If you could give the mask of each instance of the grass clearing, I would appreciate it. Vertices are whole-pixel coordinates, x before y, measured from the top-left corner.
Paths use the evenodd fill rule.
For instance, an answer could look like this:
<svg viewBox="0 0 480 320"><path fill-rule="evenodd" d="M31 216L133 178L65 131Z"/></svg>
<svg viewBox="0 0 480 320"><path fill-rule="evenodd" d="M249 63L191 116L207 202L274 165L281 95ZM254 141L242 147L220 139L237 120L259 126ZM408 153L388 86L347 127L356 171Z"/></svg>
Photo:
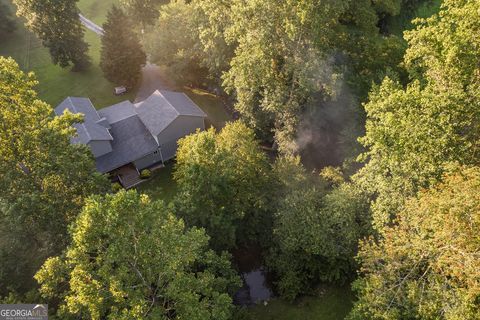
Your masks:
<svg viewBox="0 0 480 320"><path fill-rule="evenodd" d="M24 27L23 19L18 18L15 32L3 39L0 48L0 55L14 58L24 71L34 71L39 82L37 89L40 98L53 106L55 106L68 96L82 96L89 97L97 108L99 108L119 102L126 99L133 99L135 92L130 92L127 96L113 96L114 85L105 79L99 66L101 42L99 36L87 29L85 33L85 40L90 44L89 53L92 63L88 70L81 72L71 72L69 68L64 69L53 64L49 53L38 38ZM114 3L118 3L118 0L80 0L78 4L79 8L86 17L97 23L102 23L110 6ZM0 0L5 3L12 6L11 0Z"/></svg>
<svg viewBox="0 0 480 320"><path fill-rule="evenodd" d="M209 124L214 126L217 130L223 127L225 123L232 120L231 116L226 110L223 101L218 97L206 91L199 89L183 88L183 91L205 112L208 116L207 123L207 128Z"/></svg>
<svg viewBox="0 0 480 320"><path fill-rule="evenodd" d="M328 288L320 295L316 297L307 297L301 298L297 303L290 303L280 299L275 299L270 301L267 306L262 305L258 305L250 309L250 313L252 320L340 320L345 318L351 309L354 296L348 285L344 287L332 287Z"/></svg>
<svg viewBox="0 0 480 320"><path fill-rule="evenodd" d="M152 176L149 180L142 183L135 188L141 193L147 194L152 200L162 200L166 203L169 203L174 197L177 191L177 186L173 178L173 171L174 163L175 162L171 161L165 165L165 167L152 172Z"/></svg>

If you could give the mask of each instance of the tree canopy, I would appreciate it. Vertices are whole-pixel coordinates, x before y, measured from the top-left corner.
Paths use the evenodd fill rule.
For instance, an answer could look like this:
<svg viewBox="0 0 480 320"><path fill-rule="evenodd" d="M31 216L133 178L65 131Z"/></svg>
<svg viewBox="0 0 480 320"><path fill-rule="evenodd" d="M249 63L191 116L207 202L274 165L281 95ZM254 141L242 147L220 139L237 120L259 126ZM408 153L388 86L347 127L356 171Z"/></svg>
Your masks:
<svg viewBox="0 0 480 320"><path fill-rule="evenodd" d="M54 301L60 301L58 316L63 319L69 316L76 319L199 319L226 320L231 318L232 307L229 292L239 284L239 279L231 268L227 254L218 255L208 249L208 237L203 230L195 228L186 229L182 220L177 219L160 201L151 201L146 195L140 195L134 191L121 192L103 197L95 196L88 200L82 212L72 226L72 243L62 256L50 258L46 261L35 277L41 285L40 291L43 296Z"/></svg>
<svg viewBox="0 0 480 320"><path fill-rule="evenodd" d="M225 249L235 247L238 242L248 242L252 236L264 230L265 215L268 208L268 194L269 166L266 156L259 146L253 131L239 121L227 124L218 134L213 128L206 131L190 135L180 140L175 168L174 177L179 189L176 201L176 212L185 219L188 225L203 226L212 238L212 246L218 249Z"/></svg>
<svg viewBox="0 0 480 320"><path fill-rule="evenodd" d="M276 198L277 207L274 214L273 223L273 238L269 255L267 257L267 266L278 279L276 285L281 296L290 300L294 299L301 294L308 294L321 282L342 282L348 280L355 267L354 258L357 252L357 242L370 232L369 224L368 205L364 195L351 184L345 183L341 175L326 169L320 175L307 173L299 162L299 158L286 157L278 159L274 167L274 175L278 184Z"/></svg>
<svg viewBox="0 0 480 320"><path fill-rule="evenodd" d="M400 1L340 1L336 0L308 1L271 1L264 0L246 1L242 0L226 1L217 0L199 1L175 1L161 8L159 21L150 34L148 42L154 43L147 48L155 61L174 67L176 71L191 82L200 75L200 84L213 82L221 86L236 99L235 107L249 126L255 129L262 139L271 139L273 134L282 152L296 152L295 136L301 114L308 109L321 109L324 100L335 100L343 74L353 83L360 82L363 90L374 80L379 80L383 73L377 71L388 67L395 68L400 61L403 47L399 38L381 36L376 25L382 13L397 14Z"/></svg>
<svg viewBox="0 0 480 320"><path fill-rule="evenodd" d="M5 290L7 285L14 284L20 287L30 280L32 273L41 263L42 258L63 249L66 244L67 225L74 220L88 195L106 190L106 179L96 172L92 156L86 146L70 144L70 138L75 132L71 124L82 121L80 116L69 113L59 117L54 117L50 106L38 99L34 88L37 83L32 73L26 74L21 71L13 59L0 58L0 141L9 142L0 144L0 239L0 253L2 262L0 276L2 286L0 290Z"/></svg>
<svg viewBox="0 0 480 320"><path fill-rule="evenodd" d="M395 226L386 228L384 237L378 242L371 239L363 242L359 257L362 264L360 271L362 277L355 285L360 297L351 315L351 319L470 319L477 319L480 312L479 298L480 294L480 260L478 254L480 243L478 236L480 228L480 171L478 167L455 170L448 175L441 184L419 193L418 198L409 199L398 216Z"/></svg>
<svg viewBox="0 0 480 320"><path fill-rule="evenodd" d="M480 158L478 153L480 137L480 84L478 59L480 44L480 39L476 36L480 29L480 3L476 1L453 1L445 0L439 14L428 19L419 21L417 29L406 33L409 47L405 56L405 62L412 80L405 88L396 80L386 77L382 84L371 91L369 102L364 105L367 113L366 134L361 140L367 150L363 156L366 165L355 179L376 198L373 208L375 224L379 230L385 225L390 223L395 213L401 210L405 198L415 195L419 188L424 188L441 179L446 166L452 163L478 166Z"/></svg>
<svg viewBox="0 0 480 320"><path fill-rule="evenodd" d="M159 14L159 5L167 1L165 0L121 0L121 2L128 14L135 22L139 22L143 28L154 23Z"/></svg>
<svg viewBox="0 0 480 320"><path fill-rule="evenodd" d="M42 41L44 46L49 49L53 62L64 68L73 64L73 70L81 70L87 67L89 63L88 50L88 45L84 40L84 29L79 19L79 10L77 7L78 0L66 0L62 1L50 0L13 0L17 7L17 14L26 18L26 26L36 34Z"/></svg>

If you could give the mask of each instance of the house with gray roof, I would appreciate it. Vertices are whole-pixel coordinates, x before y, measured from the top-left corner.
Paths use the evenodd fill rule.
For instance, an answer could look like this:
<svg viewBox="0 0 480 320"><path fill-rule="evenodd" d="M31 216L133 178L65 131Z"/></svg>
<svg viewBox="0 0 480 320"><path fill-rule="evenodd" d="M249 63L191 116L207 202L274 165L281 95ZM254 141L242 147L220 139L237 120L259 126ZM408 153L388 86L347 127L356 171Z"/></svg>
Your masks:
<svg viewBox="0 0 480 320"><path fill-rule="evenodd" d="M161 165L175 156L179 139L194 132L198 129L204 130L206 115L185 93L157 90L145 100L134 104L129 101L124 101L97 111L88 98L68 97L55 108L55 114L60 115L67 110L73 113L80 113L84 115L84 123L74 124L77 134L71 139L71 143L82 143L89 147L95 159L97 170L103 173L110 173L118 178L125 187L130 187L139 181L138 176L140 170L154 166Z"/></svg>

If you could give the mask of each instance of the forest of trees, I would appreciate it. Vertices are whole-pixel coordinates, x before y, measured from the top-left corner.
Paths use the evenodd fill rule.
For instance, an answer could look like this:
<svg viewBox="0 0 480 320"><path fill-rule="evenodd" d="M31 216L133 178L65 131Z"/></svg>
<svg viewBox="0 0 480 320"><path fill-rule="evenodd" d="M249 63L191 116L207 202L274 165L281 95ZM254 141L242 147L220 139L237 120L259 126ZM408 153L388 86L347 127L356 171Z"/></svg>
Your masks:
<svg viewBox="0 0 480 320"><path fill-rule="evenodd" d="M232 254L235 249L253 246L261 248L264 265L271 275L275 293L289 302L311 293L321 284L351 284L357 297L348 320L387 320L420 319L479 320L480 303L480 0L443 0L439 12L426 19L417 19L402 37L392 33L387 21L400 13L410 17L422 0L219 0L163 1L139 0L122 2L122 8L111 8L105 28L101 68L110 81L135 86L147 54L151 62L164 65L179 84L207 89L224 97L239 117L218 130L211 128L180 139L173 175L177 188L171 203L149 198L135 190L114 192L105 176L96 173L93 158L85 146L69 144L73 124L83 119L70 113L55 118L51 107L37 98L35 75L23 72L13 59L0 57L0 201L0 296L4 302L46 300L55 319L234 319L238 314L231 298L241 283ZM56 64L84 67L86 45L78 18L60 35L44 29L49 20L63 25L79 13L74 1L16 1L20 12L49 49ZM133 66L124 75L113 71L123 58ZM123 47L132 54L112 60L109 52ZM321 161L305 162L311 152L322 154ZM46 9L51 16L38 14Z"/></svg>

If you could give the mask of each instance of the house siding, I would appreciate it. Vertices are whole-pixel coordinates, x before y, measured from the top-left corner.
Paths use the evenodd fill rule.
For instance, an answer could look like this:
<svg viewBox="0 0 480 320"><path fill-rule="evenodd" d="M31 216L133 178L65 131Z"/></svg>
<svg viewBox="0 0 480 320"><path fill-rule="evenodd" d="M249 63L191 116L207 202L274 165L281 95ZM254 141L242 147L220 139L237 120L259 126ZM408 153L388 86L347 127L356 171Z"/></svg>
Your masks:
<svg viewBox="0 0 480 320"><path fill-rule="evenodd" d="M190 134L195 133L197 129L204 130L205 128L204 117L188 116L178 116L174 121L157 136L157 140L159 144L162 151L162 155L165 161L169 160L175 157L178 145L178 140Z"/></svg>
<svg viewBox="0 0 480 320"><path fill-rule="evenodd" d="M106 141L95 140L91 141L87 144L90 148L95 158L99 157L108 153L112 151L112 147L110 141L104 140Z"/></svg>
<svg viewBox="0 0 480 320"><path fill-rule="evenodd" d="M133 162L135 166L138 170L141 170L150 166L158 162L162 161L162 159L160 153L154 154L155 153L151 153Z"/></svg>

